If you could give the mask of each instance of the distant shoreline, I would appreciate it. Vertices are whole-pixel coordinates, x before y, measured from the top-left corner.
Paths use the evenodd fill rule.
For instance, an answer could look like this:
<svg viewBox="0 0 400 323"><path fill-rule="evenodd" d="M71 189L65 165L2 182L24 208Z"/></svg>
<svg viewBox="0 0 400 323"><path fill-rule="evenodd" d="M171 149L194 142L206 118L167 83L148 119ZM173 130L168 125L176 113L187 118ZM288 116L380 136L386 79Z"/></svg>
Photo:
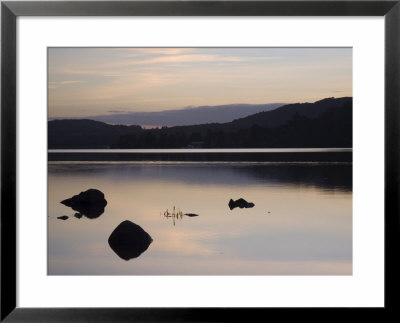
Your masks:
<svg viewBox="0 0 400 323"><path fill-rule="evenodd" d="M242 154L245 153L306 153L329 152L352 152L352 148L225 148L217 149L219 148L210 149L206 148L202 149L192 149L183 148L179 149L49 149L47 153L115 153L119 154L130 153L134 153L138 154L143 153L211 153L215 154L222 153L229 153L233 154L238 153Z"/></svg>
<svg viewBox="0 0 400 323"><path fill-rule="evenodd" d="M284 148L282 149L86 149L64 149L56 150L52 149L48 151L48 161L107 161L111 162L122 161L159 162L165 161L170 162L275 162L279 163L296 162L325 162L323 163L339 162L352 163L352 148L314 148L292 149Z"/></svg>

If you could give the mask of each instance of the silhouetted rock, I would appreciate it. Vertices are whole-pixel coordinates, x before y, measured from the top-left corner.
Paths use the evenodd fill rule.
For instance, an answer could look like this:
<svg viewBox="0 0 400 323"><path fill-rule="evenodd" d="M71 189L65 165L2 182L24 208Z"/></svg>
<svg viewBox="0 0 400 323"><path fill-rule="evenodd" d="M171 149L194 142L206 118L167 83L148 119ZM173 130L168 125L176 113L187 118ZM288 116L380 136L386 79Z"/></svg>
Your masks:
<svg viewBox="0 0 400 323"><path fill-rule="evenodd" d="M152 240L151 236L138 225L127 220L119 224L109 237L108 242L112 250L121 258L125 260L136 258L142 254L149 246L153 240Z"/></svg>
<svg viewBox="0 0 400 323"><path fill-rule="evenodd" d="M74 216L79 219L82 217L82 214L78 213L75 213Z"/></svg>
<svg viewBox="0 0 400 323"><path fill-rule="evenodd" d="M198 216L198 214L190 213L186 213L185 215L190 217L194 217Z"/></svg>
<svg viewBox="0 0 400 323"><path fill-rule="evenodd" d="M255 204L251 202L248 202L242 198L238 199L239 200L233 201L231 198L230 200L228 204L228 205L231 210L237 207L242 208L251 208L255 206Z"/></svg>
<svg viewBox="0 0 400 323"><path fill-rule="evenodd" d="M68 199L61 201L61 203L67 206L91 219L99 217L103 212L104 214L104 209L108 202L104 198L104 194L100 191L96 189L90 189L86 191L72 197Z"/></svg>
<svg viewBox="0 0 400 323"><path fill-rule="evenodd" d="M65 215L57 217L57 219L66 220L69 218L68 216Z"/></svg>

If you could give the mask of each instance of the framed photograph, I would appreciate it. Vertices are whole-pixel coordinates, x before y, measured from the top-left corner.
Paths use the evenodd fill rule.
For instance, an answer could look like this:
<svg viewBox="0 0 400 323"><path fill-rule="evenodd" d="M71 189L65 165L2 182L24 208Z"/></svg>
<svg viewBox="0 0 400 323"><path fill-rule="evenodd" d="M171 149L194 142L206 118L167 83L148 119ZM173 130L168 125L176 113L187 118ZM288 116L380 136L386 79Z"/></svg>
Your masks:
<svg viewBox="0 0 400 323"><path fill-rule="evenodd" d="M394 292L399 285L396 269L399 240L398 180L399 76L399 1L139 1L43 2L3 1L1 8L2 37L1 170L1 320L6 322L33 321L71 322L98 321L235 321L274 311L291 315L317 309L342 314L341 310L358 309L378 317L397 311Z"/></svg>

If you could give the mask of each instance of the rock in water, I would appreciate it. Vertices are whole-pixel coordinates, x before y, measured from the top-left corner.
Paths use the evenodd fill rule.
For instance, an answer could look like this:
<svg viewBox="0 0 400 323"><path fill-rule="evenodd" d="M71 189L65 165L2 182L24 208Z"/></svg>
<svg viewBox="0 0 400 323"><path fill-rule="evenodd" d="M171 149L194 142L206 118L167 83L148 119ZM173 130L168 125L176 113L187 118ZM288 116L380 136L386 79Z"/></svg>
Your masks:
<svg viewBox="0 0 400 323"><path fill-rule="evenodd" d="M91 219L99 217L103 212L104 214L104 209L107 203L102 192L96 189L90 189L84 192L83 192L68 199L61 201L61 203L67 206Z"/></svg>
<svg viewBox="0 0 400 323"><path fill-rule="evenodd" d="M231 198L230 200L228 204L228 205L230 209L231 210L237 207L242 208L251 208L255 206L255 204L251 202L248 202L242 198L238 199L239 200L233 201Z"/></svg>
<svg viewBox="0 0 400 323"><path fill-rule="evenodd" d="M153 240L152 240L151 236L138 225L127 220L119 224L109 237L108 242L112 250L121 258L125 260L136 258L146 251L149 246Z"/></svg>
<svg viewBox="0 0 400 323"><path fill-rule="evenodd" d="M190 217L194 217L198 216L198 214L190 213L185 213L185 215Z"/></svg>
<svg viewBox="0 0 400 323"><path fill-rule="evenodd" d="M66 220L69 218L68 216L65 215L57 217L57 219Z"/></svg>

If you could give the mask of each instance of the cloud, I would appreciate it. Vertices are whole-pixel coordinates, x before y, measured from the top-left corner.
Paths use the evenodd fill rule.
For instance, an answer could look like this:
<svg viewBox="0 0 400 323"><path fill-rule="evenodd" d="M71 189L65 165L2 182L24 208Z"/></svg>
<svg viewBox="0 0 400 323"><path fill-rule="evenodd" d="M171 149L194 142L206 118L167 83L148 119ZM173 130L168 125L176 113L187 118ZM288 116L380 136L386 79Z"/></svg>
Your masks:
<svg viewBox="0 0 400 323"><path fill-rule="evenodd" d="M180 106L220 105L235 102L253 103L266 102L288 102L309 101L330 96L340 89L340 95L351 95L352 83L352 69L351 50L341 51L329 49L311 49L227 48L152 48L67 49L59 49L51 51L49 57L49 106L50 115L70 115L91 114L106 114L108 110L156 111L162 109L170 109Z"/></svg>
<svg viewBox="0 0 400 323"><path fill-rule="evenodd" d="M101 77L118 77L132 71L128 69L130 67L136 70L140 68L161 68L168 67L183 68L194 64L207 63L211 64L216 63L221 64L225 63L229 65L242 62L248 62L248 63L280 59L276 56L256 56L228 55L221 53L210 53L200 52L194 48L138 48L132 50L132 54L128 49L128 54L114 55L112 60L103 58L92 62L87 62L84 64L77 64L73 61L61 67L58 65L56 70L53 70L53 74L66 75L95 75Z"/></svg>
<svg viewBox="0 0 400 323"><path fill-rule="evenodd" d="M58 88L65 85L69 85L78 83L82 83L82 81L78 80L72 80L68 81L53 81L49 82L49 88L52 89Z"/></svg>
<svg viewBox="0 0 400 323"><path fill-rule="evenodd" d="M196 49L192 48L159 48L153 47L155 48L138 48L124 49L127 50L131 50L134 52L124 55L126 57L135 57L139 55L147 54L154 55L174 55L193 52Z"/></svg>
<svg viewBox="0 0 400 323"><path fill-rule="evenodd" d="M115 74L109 73L111 74L104 74L101 76L108 77L119 77L122 75L120 74Z"/></svg>
<svg viewBox="0 0 400 323"><path fill-rule="evenodd" d="M138 65L161 64L172 64L195 63L200 63L205 62L209 63L216 62L228 62L232 63L237 62L246 62L254 60L261 60L276 59L276 57L251 57L233 56L229 56L210 54L187 54L183 55L176 55L162 56L151 58L139 60L131 60L111 63L102 67L111 67L134 66Z"/></svg>
<svg viewBox="0 0 400 323"><path fill-rule="evenodd" d="M117 114L129 112L126 110L108 110L107 113L112 113L115 114L113 113Z"/></svg>

